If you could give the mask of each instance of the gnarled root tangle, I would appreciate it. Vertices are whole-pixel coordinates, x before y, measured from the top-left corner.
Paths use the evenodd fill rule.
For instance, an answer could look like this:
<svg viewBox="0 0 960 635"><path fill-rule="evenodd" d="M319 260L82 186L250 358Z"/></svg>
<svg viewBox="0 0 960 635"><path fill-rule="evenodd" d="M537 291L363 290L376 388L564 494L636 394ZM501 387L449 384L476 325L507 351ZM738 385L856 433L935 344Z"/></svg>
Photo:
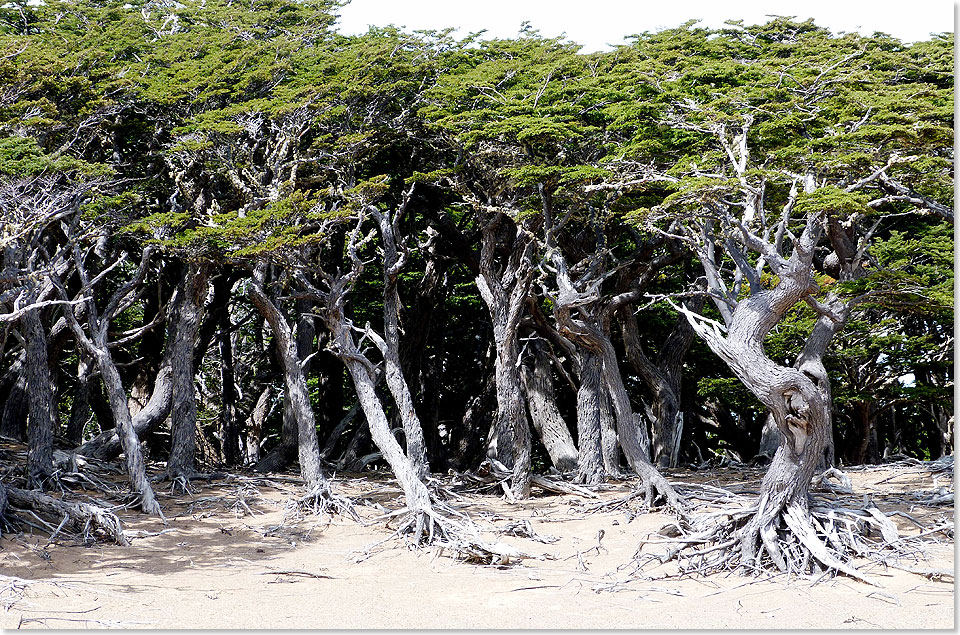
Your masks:
<svg viewBox="0 0 960 635"><path fill-rule="evenodd" d="M419 549L431 547L437 549L439 554L450 551L457 558L473 563L507 565L516 563L531 556L503 542L493 542L483 539L480 527L466 515L451 507L431 492L431 504L415 509L405 507L374 520L389 518L398 522L392 534L386 539L368 547L363 553L368 557L375 548L399 538L410 548Z"/></svg>
<svg viewBox="0 0 960 635"><path fill-rule="evenodd" d="M918 552L913 539L899 537L895 524L875 507L860 510L824 505L811 506L805 501L793 501L777 509L765 509L762 500L753 506L730 508L682 518L660 529L660 538L642 543L635 557L639 564L677 562L680 576L733 571L744 573L781 572L803 575L844 574L870 584L876 584L852 565L853 558L862 558L883 563ZM667 553L643 553L644 544L669 545Z"/></svg>
<svg viewBox="0 0 960 635"><path fill-rule="evenodd" d="M36 491L8 487L7 492L10 507L7 516L10 520L17 510L32 510L35 519L40 520L51 533L51 541L57 536L67 534L84 541L106 538L120 545L128 545L129 541L124 534L119 518L107 509L88 503L68 501L50 496Z"/></svg>
<svg viewBox="0 0 960 635"><path fill-rule="evenodd" d="M361 520L356 510L353 500L345 496L335 493L327 481L317 485L304 496L292 501L293 511L298 514L310 513L317 515L325 515L329 517L336 515L350 518L356 522Z"/></svg>

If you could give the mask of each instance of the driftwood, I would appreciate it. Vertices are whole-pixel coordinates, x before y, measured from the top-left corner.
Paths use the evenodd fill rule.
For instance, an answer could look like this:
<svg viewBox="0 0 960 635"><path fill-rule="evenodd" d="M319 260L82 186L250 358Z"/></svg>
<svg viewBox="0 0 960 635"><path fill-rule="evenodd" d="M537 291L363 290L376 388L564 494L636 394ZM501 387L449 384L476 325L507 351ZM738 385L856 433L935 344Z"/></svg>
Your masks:
<svg viewBox="0 0 960 635"><path fill-rule="evenodd" d="M6 489L11 511L32 510L51 533L51 541L60 534L71 530L78 537L86 541L92 540L98 537L106 537L120 545L128 545L129 541L124 534L120 521L117 516L108 510L93 504L67 501L38 492L11 487ZM57 527L43 520L42 517L52 518Z"/></svg>

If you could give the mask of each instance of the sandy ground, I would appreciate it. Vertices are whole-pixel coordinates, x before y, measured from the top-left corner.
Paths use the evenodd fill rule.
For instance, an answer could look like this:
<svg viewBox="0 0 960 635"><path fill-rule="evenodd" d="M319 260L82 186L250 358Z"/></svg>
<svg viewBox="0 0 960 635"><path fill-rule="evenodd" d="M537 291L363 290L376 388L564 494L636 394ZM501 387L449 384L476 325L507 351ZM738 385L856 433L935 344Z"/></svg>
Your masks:
<svg viewBox="0 0 960 635"><path fill-rule="evenodd" d="M169 525L127 511L122 515L127 530L138 536L131 546L49 544L41 535L4 536L0 541L0 572L24 581L0 580L1 628L519 628L678 628L697 629L830 628L954 628L954 578L937 579L896 570L868 569L880 589L845 577L815 581L782 575L763 580L732 575L667 580L668 566L636 573L629 564L640 540L670 519L665 514L635 513L629 507L585 515L586 499L545 494L522 504L509 504L492 493L466 496L455 503L489 529L524 518L539 535L559 538L550 544L512 536L500 539L540 558L512 566L475 565L427 551L410 550L395 540L372 550L367 548L390 535L382 521L367 524L289 515L284 504L298 491L295 478L278 481L227 480L204 487L190 495L160 495ZM953 507L926 508L909 504L912 493L949 485L945 477L884 470L852 472L856 494L870 496L884 510L900 509L927 523L953 516ZM338 478L339 490L397 507L399 492L390 478L347 478ZM758 470L721 470L706 474L675 471L669 477L718 484L756 486ZM930 545L927 560L908 563L914 567L954 571L953 540L940 536L941 543ZM612 485L602 496L613 499L629 492L629 483ZM904 532L917 531L908 520L895 519ZM361 513L369 520L378 512L367 506Z"/></svg>

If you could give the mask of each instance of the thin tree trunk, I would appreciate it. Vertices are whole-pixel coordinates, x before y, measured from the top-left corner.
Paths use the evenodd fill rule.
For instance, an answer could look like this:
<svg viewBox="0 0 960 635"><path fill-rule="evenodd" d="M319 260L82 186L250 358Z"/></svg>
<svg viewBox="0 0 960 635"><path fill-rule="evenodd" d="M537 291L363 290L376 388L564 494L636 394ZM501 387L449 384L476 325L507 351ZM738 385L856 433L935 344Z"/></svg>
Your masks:
<svg viewBox="0 0 960 635"><path fill-rule="evenodd" d="M392 214L382 214L374 208L372 212L381 233L384 268L383 312L384 320L384 331L382 339L376 340L383 356L387 385L398 411L404 432L406 453L420 479L424 479L430 473L422 425L414 407L413 400L400 362L400 301L398 285L398 277L405 263L405 253L401 253L397 242L399 233L398 222L413 192L413 186L405 199L403 206Z"/></svg>
<svg viewBox="0 0 960 635"><path fill-rule="evenodd" d="M415 465L406 455L390 430L389 423L381 402L376 393L376 378L377 374L372 365L358 350L339 307L328 305L326 317L327 325L331 332L335 353L339 355L344 362L351 377L373 441L397 478L404 492L408 510L417 513L426 513L431 510L429 491L418 475Z"/></svg>
<svg viewBox="0 0 960 635"><path fill-rule="evenodd" d="M239 428L237 424L236 403L237 398L236 394L232 336L230 330L230 320L228 311L222 311L220 317L220 328L217 334L219 355L221 364L220 368L221 406L219 417L219 422L222 458L225 464L229 466L239 465L241 454Z"/></svg>
<svg viewBox="0 0 960 635"><path fill-rule="evenodd" d="M91 401L92 381L89 375L93 369L93 363L87 354L81 351L79 357L77 368L77 383L71 408L70 417L67 427L66 437L75 447L83 442L83 434L87 423L90 419L92 414Z"/></svg>
<svg viewBox="0 0 960 635"><path fill-rule="evenodd" d="M250 298L269 324L276 340L281 359L288 404L298 426L298 454L301 474L310 491L317 491L326 486L327 480L322 468L315 422L306 381L297 349L297 344L289 326L276 306L264 292L260 279L256 275L251 281L249 292Z"/></svg>

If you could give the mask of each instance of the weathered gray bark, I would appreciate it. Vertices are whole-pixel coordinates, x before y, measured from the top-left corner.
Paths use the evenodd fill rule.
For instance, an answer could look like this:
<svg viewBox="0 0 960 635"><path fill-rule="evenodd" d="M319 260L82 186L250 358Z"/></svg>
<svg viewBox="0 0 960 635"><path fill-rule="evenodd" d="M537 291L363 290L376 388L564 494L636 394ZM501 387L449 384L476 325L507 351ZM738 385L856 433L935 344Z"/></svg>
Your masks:
<svg viewBox="0 0 960 635"><path fill-rule="evenodd" d="M342 359L351 377L373 441L397 478L404 492L408 509L417 515L417 526L420 527L432 510L428 488L420 477L414 463L405 453L390 430L389 423L381 401L376 393L377 373L369 359L359 351L350 328L350 324L343 312L345 301L359 271L358 259L354 256L354 270L352 274L338 276L329 281L330 289L325 298L323 317L331 335L330 347L335 354ZM351 242L351 250L356 248Z"/></svg>
<svg viewBox="0 0 960 635"><path fill-rule="evenodd" d="M161 511L146 473L145 464L138 437L133 425L127 394L123 386L121 376L113 359L108 343L108 331L111 320L124 308L132 303L133 294L142 282L153 251L152 247L146 247L143 252L139 266L134 275L117 289L109 298L102 313L98 309L91 295L91 283L79 250L74 250L74 263L85 289L84 294L89 300L86 304L86 319L90 333L85 333L71 308L64 312L69 326L79 344L84 347L97 364L105 387L123 452L126 458L126 464L131 485L140 497L140 506L145 513L161 515ZM52 279L63 299L68 300L66 290L58 279Z"/></svg>
<svg viewBox="0 0 960 635"><path fill-rule="evenodd" d="M173 351L171 357L172 389L171 429L172 442L167 467L167 476L171 478L190 478L196 474L195 463L197 420L194 357L193 352L200 323L207 286L206 266L193 263L189 263L181 286L175 337L172 343Z"/></svg>
<svg viewBox="0 0 960 635"><path fill-rule="evenodd" d="M26 352L25 365L29 395L28 450L27 476L30 487L41 487L53 471L53 437L57 422L57 413L51 379L47 352L48 346L46 333L41 320L39 308L26 313L22 318Z"/></svg>
<svg viewBox="0 0 960 635"><path fill-rule="evenodd" d="M696 334L682 315L664 343L655 361L651 361L643 350L636 316L628 307L618 311L626 356L633 369L645 382L653 397L651 412L651 447L653 461L661 467L677 467L684 420L680 402L683 361ZM688 308L696 312L702 308L703 299L696 299L687 303Z"/></svg>
<svg viewBox="0 0 960 635"><path fill-rule="evenodd" d="M248 293L251 300L267 321L275 337L283 368L284 380L289 405L298 425L298 453L301 473L310 491L318 491L327 486L327 480L322 468L315 422L306 381L294 336L284 317L263 289L262 282L262 269L250 281Z"/></svg>
<svg viewBox="0 0 960 635"><path fill-rule="evenodd" d="M387 385L399 413L404 432L406 453L420 479L426 478L430 471L426 451L426 446L422 426L413 404L413 399L401 365L400 356L400 332L399 319L401 306L398 285L398 277L406 263L406 251L398 242L400 237L399 222L414 190L415 184L407 193L401 206L392 213L382 213L371 206L370 211L377 223L381 235L384 270L383 310L384 320L384 332L382 338L370 334L383 355L386 380Z"/></svg>
<svg viewBox="0 0 960 635"><path fill-rule="evenodd" d="M780 280L772 289L754 288L752 294L738 303L729 315L726 336L722 335L717 325L695 318L692 312L686 311L692 327L770 411L785 439L777 451L763 480L756 511L739 534L740 562L751 567L759 555L758 539L770 557L779 567L785 568L785 560L776 538L781 514L789 510L803 518L808 516L807 499L811 478L819 463L831 430L829 387L821 357L834 328L825 317L819 320L794 368L781 366L770 359L763 349L764 338L792 307L807 297L811 290L813 251L822 230L821 219L811 214L806 228L794 245L794 252L789 260L775 259L771 262Z"/></svg>
<svg viewBox="0 0 960 635"><path fill-rule="evenodd" d="M294 406L291 402L291 395L290 391L285 391L283 397L283 414L280 444L259 460L254 468L258 471L263 472L280 471L290 464L298 454L299 440L299 423L297 414ZM308 315L312 307L311 303L303 300L298 300L295 304L297 313L295 343L298 357L305 378L308 374L310 361L308 358L312 352L315 333L313 318Z"/></svg>
<svg viewBox="0 0 960 635"><path fill-rule="evenodd" d="M576 482L586 484L598 484L603 482L606 477L601 444L601 410L606 407L601 400L605 399L606 393L602 381L602 359L594 352L586 350L581 352L580 370L580 383L577 395L577 422L579 455Z"/></svg>
<svg viewBox="0 0 960 635"><path fill-rule="evenodd" d="M497 214L484 225L481 246L480 273L476 278L477 286L490 314L496 350L495 375L498 408L496 421L498 454L501 461L513 469L511 487L514 497L523 498L529 497L531 472L531 438L518 370L520 352L518 338L520 322L526 302L532 276L533 241L513 225L501 227L508 220L501 214ZM501 229L511 236L512 247L499 271L495 265L496 255Z"/></svg>
<svg viewBox="0 0 960 635"><path fill-rule="evenodd" d="M571 434L557 407L550 365L550 359L546 351L547 344L538 339L529 343L530 354L522 366L522 375L531 421L542 441L554 466L561 472L576 471L578 464L578 451Z"/></svg>

